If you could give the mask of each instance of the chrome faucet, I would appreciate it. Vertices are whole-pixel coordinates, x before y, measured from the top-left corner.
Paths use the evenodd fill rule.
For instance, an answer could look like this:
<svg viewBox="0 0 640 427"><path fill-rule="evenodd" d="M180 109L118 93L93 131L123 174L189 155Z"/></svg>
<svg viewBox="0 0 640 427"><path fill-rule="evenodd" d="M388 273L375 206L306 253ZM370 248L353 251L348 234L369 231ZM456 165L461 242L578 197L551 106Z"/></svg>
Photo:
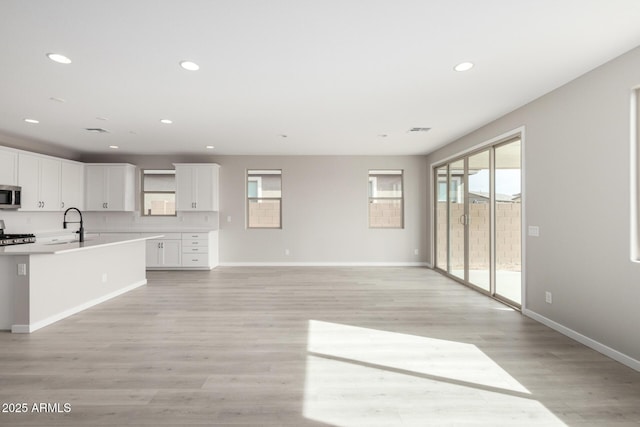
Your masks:
<svg viewBox="0 0 640 427"><path fill-rule="evenodd" d="M84 234L83 219L81 211L78 208L72 207L66 210L64 214L63 223L63 228L67 230L67 224L72 223L79 223L80 227L78 231L75 232L79 234L79 242L84 242ZM73 210L77 211L80 217L80 221L67 221L66 218L67 213L71 210Z"/></svg>

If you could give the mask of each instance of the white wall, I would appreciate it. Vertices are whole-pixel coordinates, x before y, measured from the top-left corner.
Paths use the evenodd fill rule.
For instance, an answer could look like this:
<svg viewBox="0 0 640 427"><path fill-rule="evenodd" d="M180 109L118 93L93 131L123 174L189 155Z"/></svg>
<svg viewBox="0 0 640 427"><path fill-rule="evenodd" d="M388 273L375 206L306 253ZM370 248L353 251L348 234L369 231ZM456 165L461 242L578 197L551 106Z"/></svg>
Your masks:
<svg viewBox="0 0 640 427"><path fill-rule="evenodd" d="M527 237L526 242L526 257L527 309L552 321L636 360L640 360L640 343L636 326L640 323L640 264L630 261L630 196L631 186L630 149L630 100L632 89L640 84L640 47L564 86L446 146L427 157L428 165L520 126L526 126L525 145L525 225L540 226L540 237ZM553 304L544 303L545 290L553 293Z"/></svg>
<svg viewBox="0 0 640 427"><path fill-rule="evenodd" d="M427 225L426 182L426 165L422 156L375 157L371 156L224 156L216 159L221 166L220 256L222 263L250 262L295 263L414 263L426 261L426 229ZM245 229L246 169L282 169L282 229ZM369 169L404 169L405 229L368 229L368 173ZM291 255L284 255L287 248ZM413 254L416 248L420 255Z"/></svg>

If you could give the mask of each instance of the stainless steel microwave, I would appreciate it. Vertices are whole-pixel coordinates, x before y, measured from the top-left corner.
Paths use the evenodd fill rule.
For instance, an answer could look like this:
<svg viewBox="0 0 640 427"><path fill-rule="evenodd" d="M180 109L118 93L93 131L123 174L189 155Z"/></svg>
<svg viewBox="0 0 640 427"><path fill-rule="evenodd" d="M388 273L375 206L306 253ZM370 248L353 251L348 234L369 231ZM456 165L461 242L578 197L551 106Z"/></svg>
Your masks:
<svg viewBox="0 0 640 427"><path fill-rule="evenodd" d="M17 186L0 185L0 209L17 209L21 207L21 187Z"/></svg>

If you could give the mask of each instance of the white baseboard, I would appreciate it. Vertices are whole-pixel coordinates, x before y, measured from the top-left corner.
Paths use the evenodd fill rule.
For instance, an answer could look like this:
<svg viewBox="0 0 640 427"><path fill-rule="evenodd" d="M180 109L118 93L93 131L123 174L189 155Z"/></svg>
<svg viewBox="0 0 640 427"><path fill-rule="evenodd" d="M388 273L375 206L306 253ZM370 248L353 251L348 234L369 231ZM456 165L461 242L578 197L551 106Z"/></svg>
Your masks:
<svg viewBox="0 0 640 427"><path fill-rule="evenodd" d="M12 325L11 332L14 333L30 333L56 322L65 318L94 306L144 285L147 284L147 280L144 279L118 290L94 299L51 316L37 322L26 325Z"/></svg>
<svg viewBox="0 0 640 427"><path fill-rule="evenodd" d="M420 262L221 262L218 266L229 267L311 267L430 267L430 263Z"/></svg>
<svg viewBox="0 0 640 427"><path fill-rule="evenodd" d="M527 316L587 346L637 371L640 371L640 361L637 360L603 344L562 325L539 314L528 309L523 309L522 313Z"/></svg>

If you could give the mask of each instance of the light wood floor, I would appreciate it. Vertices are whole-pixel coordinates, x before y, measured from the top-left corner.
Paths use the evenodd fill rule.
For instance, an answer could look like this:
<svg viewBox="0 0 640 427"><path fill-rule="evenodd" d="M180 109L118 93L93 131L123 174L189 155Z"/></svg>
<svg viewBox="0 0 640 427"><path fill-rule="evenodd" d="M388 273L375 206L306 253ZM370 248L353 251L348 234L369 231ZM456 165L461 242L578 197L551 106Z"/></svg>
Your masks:
<svg viewBox="0 0 640 427"><path fill-rule="evenodd" d="M0 332L0 403L70 403L71 413L0 414L0 426L174 425L245 426L414 426L467 425L498 426L640 426L640 374L426 268L219 268L210 272L148 272L148 285L26 336Z"/></svg>

